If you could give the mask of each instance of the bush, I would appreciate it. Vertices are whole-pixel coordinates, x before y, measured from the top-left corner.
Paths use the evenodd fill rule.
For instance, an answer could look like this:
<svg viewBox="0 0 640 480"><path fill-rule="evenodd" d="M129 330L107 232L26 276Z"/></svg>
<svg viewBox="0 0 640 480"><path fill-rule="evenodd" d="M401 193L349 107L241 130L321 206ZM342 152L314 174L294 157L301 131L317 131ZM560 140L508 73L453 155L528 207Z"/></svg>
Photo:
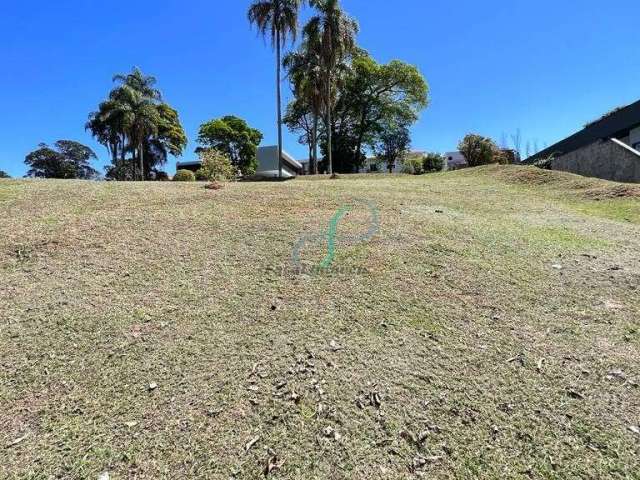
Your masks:
<svg viewBox="0 0 640 480"><path fill-rule="evenodd" d="M473 167L495 163L499 163L502 158L501 152L495 143L489 138L473 134L468 134L459 144L458 148L465 158L469 166Z"/></svg>
<svg viewBox="0 0 640 480"><path fill-rule="evenodd" d="M199 152L201 163L202 165L196 174L196 178L201 181L229 181L234 179L236 175L236 171L227 155L215 149L206 149Z"/></svg>
<svg viewBox="0 0 640 480"><path fill-rule="evenodd" d="M402 172L408 174L417 175L421 175L424 173L423 164L423 157L414 155L408 155L403 161L403 165Z"/></svg>
<svg viewBox="0 0 640 480"><path fill-rule="evenodd" d="M548 157L540 159L533 164L535 167L546 170L552 170L553 155Z"/></svg>
<svg viewBox="0 0 640 480"><path fill-rule="evenodd" d="M178 170L173 178L174 181L181 182L194 182L196 178L195 177L194 173L192 171L188 170L180 169L182 170Z"/></svg>
<svg viewBox="0 0 640 480"><path fill-rule="evenodd" d="M201 168L195 172L195 179L198 181L208 181L209 179L208 173L205 169Z"/></svg>
<svg viewBox="0 0 640 480"><path fill-rule="evenodd" d="M520 157L517 151L510 149L501 149L500 151L498 163L507 165L508 164L516 164L520 163Z"/></svg>
<svg viewBox="0 0 640 480"><path fill-rule="evenodd" d="M445 157L438 153L427 153L423 159L423 169L425 173L434 172L439 172L443 170L445 163Z"/></svg>

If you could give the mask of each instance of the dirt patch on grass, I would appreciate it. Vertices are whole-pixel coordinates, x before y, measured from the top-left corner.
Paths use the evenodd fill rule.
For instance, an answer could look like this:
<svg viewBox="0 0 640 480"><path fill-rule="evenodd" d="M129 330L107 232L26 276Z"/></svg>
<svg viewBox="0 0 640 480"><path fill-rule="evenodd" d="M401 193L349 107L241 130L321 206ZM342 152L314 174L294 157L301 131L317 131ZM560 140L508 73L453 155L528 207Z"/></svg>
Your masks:
<svg viewBox="0 0 640 480"><path fill-rule="evenodd" d="M619 198L636 198L640 197L640 186L621 184L617 184L609 182L606 182L601 185L589 189L584 192L584 196L589 199L597 200L601 200Z"/></svg>
<svg viewBox="0 0 640 480"><path fill-rule="evenodd" d="M594 178L585 177L566 172L545 170L534 167L498 166L492 166L488 172L510 183L535 186L549 185L564 191L580 191L582 197L592 200L603 200L607 199L640 197L640 186L613 182Z"/></svg>
<svg viewBox="0 0 640 480"><path fill-rule="evenodd" d="M499 176L507 181L521 184L536 185L552 184L566 181L566 180L561 173L532 167L524 167L520 168L500 169Z"/></svg>

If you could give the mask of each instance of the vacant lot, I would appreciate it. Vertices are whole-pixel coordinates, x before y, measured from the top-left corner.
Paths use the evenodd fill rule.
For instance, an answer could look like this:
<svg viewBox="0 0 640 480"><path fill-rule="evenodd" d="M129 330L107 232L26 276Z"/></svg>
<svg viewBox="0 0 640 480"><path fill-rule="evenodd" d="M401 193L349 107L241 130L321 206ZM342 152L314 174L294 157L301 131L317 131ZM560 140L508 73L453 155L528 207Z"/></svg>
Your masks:
<svg viewBox="0 0 640 480"><path fill-rule="evenodd" d="M526 168L493 167L420 177L356 176L337 180L301 179L283 184L231 184L215 192L197 184L144 184L37 181L1 181L0 195L0 478L96 479L107 471L111 479L206 478L357 479L454 478L640 478L640 199L636 188ZM377 207L380 229L370 242L354 241L366 232L375 216L357 198ZM335 258L330 272L313 273L313 268L326 258L330 241L335 240ZM310 239L301 250L302 274L291 265L292 250L306 234ZM338 234L321 243L319 235L331 233L332 217Z"/></svg>

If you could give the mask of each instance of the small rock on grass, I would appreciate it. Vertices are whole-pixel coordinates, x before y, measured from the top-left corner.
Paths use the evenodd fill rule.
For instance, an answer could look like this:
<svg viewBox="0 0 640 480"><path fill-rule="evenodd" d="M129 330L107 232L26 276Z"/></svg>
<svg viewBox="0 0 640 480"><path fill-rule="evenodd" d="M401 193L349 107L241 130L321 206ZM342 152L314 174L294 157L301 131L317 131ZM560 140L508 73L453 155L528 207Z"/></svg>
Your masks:
<svg viewBox="0 0 640 480"><path fill-rule="evenodd" d="M28 436L29 435L24 435L12 441L8 444L7 443L7 448L10 448L15 446L23 442Z"/></svg>
<svg viewBox="0 0 640 480"><path fill-rule="evenodd" d="M567 389L567 394L572 398L581 400L585 399L585 396L581 393L575 390L569 389L568 391Z"/></svg>
<svg viewBox="0 0 640 480"><path fill-rule="evenodd" d="M98 480L110 480L110 476L109 472L103 472L98 478Z"/></svg>
<svg viewBox="0 0 640 480"><path fill-rule="evenodd" d="M250 441L245 444L245 452L249 452L250 449L260 440L260 436L253 437Z"/></svg>
<svg viewBox="0 0 640 480"><path fill-rule="evenodd" d="M337 441L340 441L342 437L333 427L329 426L323 430L323 432L324 436L328 438L332 438Z"/></svg>
<svg viewBox="0 0 640 480"><path fill-rule="evenodd" d="M269 457L266 465L263 472L265 476L268 476L274 471L281 468L284 464L284 460L280 460L276 455L272 455L274 456Z"/></svg>
<svg viewBox="0 0 640 480"><path fill-rule="evenodd" d="M151 391L153 391L157 389L158 388L158 384L155 382L151 382L148 386L148 390Z"/></svg>

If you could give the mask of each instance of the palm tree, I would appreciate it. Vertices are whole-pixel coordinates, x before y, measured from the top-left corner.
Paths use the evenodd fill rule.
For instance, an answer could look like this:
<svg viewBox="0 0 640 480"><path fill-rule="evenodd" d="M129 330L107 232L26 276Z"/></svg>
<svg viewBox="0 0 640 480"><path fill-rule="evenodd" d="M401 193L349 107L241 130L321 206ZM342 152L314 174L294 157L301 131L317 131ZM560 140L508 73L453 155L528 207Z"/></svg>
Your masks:
<svg viewBox="0 0 640 480"><path fill-rule="evenodd" d="M162 95L160 91L154 87L158 81L155 77L144 74L138 67L134 67L131 73L127 74L116 74L113 78L113 82L118 82L123 86L127 86L144 96L157 101L162 102Z"/></svg>
<svg viewBox="0 0 640 480"><path fill-rule="evenodd" d="M250 6L248 12L248 19L251 24L255 24L260 34L265 37L270 36L272 44L276 50L276 57L277 71L276 75L278 136L279 172L279 177L282 178L282 153L283 149L282 132L281 80L281 52L282 46L290 38L295 41L298 31L298 14L304 0L256 0Z"/></svg>
<svg viewBox="0 0 640 480"><path fill-rule="evenodd" d="M309 47L314 43L305 41L299 50L286 55L282 64L287 69L289 78L292 84L295 98L303 103L305 110L310 112L313 118L310 137L311 169L314 174L318 173L317 149L318 143L318 127L319 119L322 114L323 97L322 78L322 66L320 57L318 52Z"/></svg>
<svg viewBox="0 0 640 480"><path fill-rule="evenodd" d="M158 132L158 127L160 120L156 103L150 98L141 94L137 91L124 86L124 90L130 95L131 119L129 134L132 144L137 150L137 156L139 161L140 171L140 177L143 182L146 178L146 174L144 160L144 149L145 143L150 137L154 137Z"/></svg>
<svg viewBox="0 0 640 480"><path fill-rule="evenodd" d="M121 87L114 91L116 96L123 96L129 109L128 124L124 131L129 130L129 136L133 148L137 149L141 180L145 181L144 154L144 141L150 136L157 134L158 128L159 116L156 109L157 103L162 101L162 94L155 86L157 82L156 77L144 75L138 67L134 67L130 74L118 74L113 77L113 82L121 82Z"/></svg>
<svg viewBox="0 0 640 480"><path fill-rule="evenodd" d="M318 11L317 15L311 18L304 30L305 37L311 49L318 52L324 71L324 76L323 94L326 113L327 154L329 173L333 176L332 133L332 114L334 74L336 69L356 47L356 36L359 30L358 23L350 17L341 9L339 0L310 0L310 4Z"/></svg>
<svg viewBox="0 0 640 480"><path fill-rule="evenodd" d="M113 167L126 179L146 179L148 173L154 164L165 162L168 152L179 157L186 145L187 140L179 120L178 113L168 105L162 102L162 95L155 87L156 81L154 77L144 75L139 69L135 68L130 74L114 76L114 81L120 84L110 92L108 99L100 104L97 112L90 114L86 127L102 144L106 145L111 154ZM126 158L127 151L133 153L130 165ZM145 156L149 157L145 163Z"/></svg>
<svg viewBox="0 0 640 480"><path fill-rule="evenodd" d="M112 157L112 164L116 165L119 161L123 167L126 163L126 154L130 149L130 143L128 135L132 118L132 110L127 98L125 98L120 87L110 92L109 98L100 104L97 111L90 114L89 119L85 127L86 130L90 130L99 142L107 147ZM132 179L136 178L135 163L132 167Z"/></svg>

